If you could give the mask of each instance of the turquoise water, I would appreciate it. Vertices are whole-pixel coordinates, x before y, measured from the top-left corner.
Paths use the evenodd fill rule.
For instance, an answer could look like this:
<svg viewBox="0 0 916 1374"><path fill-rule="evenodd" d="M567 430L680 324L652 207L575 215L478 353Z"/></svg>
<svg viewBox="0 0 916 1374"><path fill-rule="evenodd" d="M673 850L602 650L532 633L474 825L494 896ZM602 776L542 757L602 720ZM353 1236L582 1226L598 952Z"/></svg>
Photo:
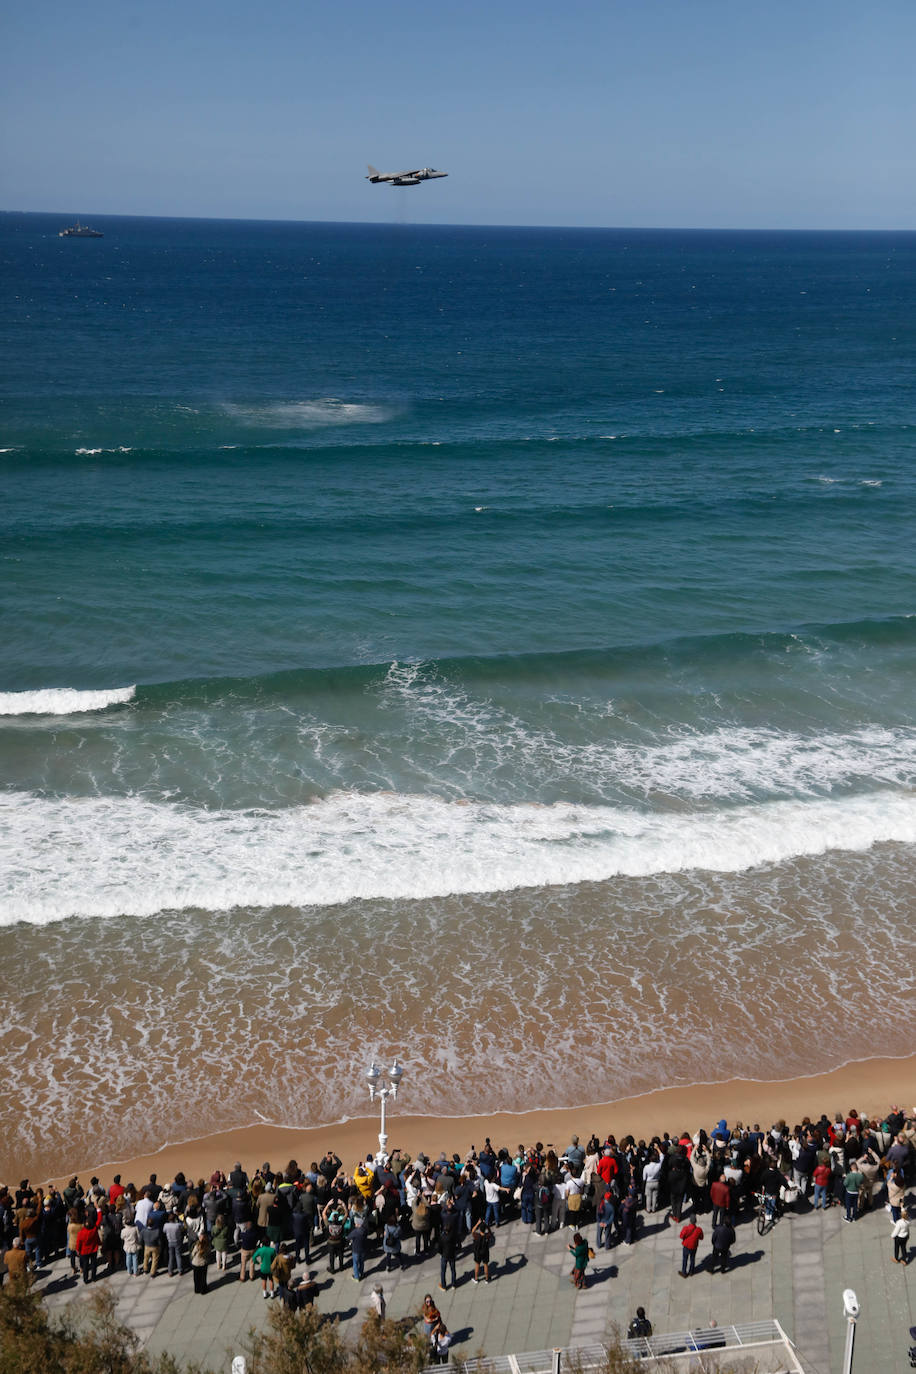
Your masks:
<svg viewBox="0 0 916 1374"><path fill-rule="evenodd" d="M687 885L702 886L704 910L722 907L722 884L741 884L742 940L768 939L774 919L832 921L832 996L847 996L841 907L853 922L864 881L889 942L908 940L899 905L916 839L914 784L916 235L533 230L103 219L103 240L60 240L49 216L0 217L2 282L0 678L0 916L51 963L41 1005L73 950L178 922L205 949L228 924L249 950L251 1018L274 994L257 933L274 911L291 941L328 921L331 941L380 901L389 927L437 929L446 903L473 900L474 923L527 890L530 910L562 900L573 929L619 907L623 882L640 942L660 905L675 943ZM451 1051L472 1035L473 1007L455 987ZM871 988L895 981L885 948L856 974ZM491 1105L512 1104L516 1087L508 1068ZM649 1040L630 1057L651 1078ZM394 1033L382 1014L373 1034L386 1045ZM334 1105L353 1095L331 1075ZM541 989L543 1018L563 1013ZM742 1003L738 968L725 994ZM607 1068L627 1087L625 1062Z"/></svg>

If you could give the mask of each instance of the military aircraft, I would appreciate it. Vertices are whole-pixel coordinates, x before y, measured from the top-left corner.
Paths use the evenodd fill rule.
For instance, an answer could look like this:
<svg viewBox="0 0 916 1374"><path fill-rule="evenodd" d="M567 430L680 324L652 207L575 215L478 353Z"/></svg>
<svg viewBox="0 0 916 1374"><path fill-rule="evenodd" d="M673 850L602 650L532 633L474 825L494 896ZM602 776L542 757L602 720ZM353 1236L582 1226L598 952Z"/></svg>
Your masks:
<svg viewBox="0 0 916 1374"><path fill-rule="evenodd" d="M368 168L369 174L366 178L373 184L388 183L394 186L415 186L426 180L447 177L447 173L428 167L394 173L381 173L369 163Z"/></svg>

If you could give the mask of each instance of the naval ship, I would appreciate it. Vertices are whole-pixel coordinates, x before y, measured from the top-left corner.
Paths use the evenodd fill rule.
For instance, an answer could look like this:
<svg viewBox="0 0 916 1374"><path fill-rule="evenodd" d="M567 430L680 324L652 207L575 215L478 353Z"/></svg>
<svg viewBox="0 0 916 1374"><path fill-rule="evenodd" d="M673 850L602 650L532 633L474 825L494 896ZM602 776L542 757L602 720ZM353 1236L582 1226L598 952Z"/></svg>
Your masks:
<svg viewBox="0 0 916 1374"><path fill-rule="evenodd" d="M74 237L99 238L104 237L102 233L87 226L82 225L78 219L74 225L63 229L59 232L59 237Z"/></svg>

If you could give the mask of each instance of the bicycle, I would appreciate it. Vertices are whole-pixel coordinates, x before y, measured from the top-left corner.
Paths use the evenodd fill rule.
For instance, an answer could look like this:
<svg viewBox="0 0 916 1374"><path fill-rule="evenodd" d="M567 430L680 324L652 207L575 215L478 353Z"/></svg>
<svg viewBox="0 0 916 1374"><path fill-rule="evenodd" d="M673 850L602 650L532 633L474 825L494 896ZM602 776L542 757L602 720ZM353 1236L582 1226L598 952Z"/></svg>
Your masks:
<svg viewBox="0 0 916 1374"><path fill-rule="evenodd" d="M757 1232L761 1236L774 1227L780 1215L778 1198L763 1192L754 1193L756 1204L755 1209Z"/></svg>

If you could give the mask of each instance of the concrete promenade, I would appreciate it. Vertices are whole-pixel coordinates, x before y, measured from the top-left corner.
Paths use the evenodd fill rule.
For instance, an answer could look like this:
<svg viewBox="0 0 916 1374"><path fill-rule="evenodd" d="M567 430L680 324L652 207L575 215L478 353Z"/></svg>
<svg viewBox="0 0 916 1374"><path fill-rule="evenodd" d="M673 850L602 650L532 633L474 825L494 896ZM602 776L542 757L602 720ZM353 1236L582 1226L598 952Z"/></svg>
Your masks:
<svg viewBox="0 0 916 1374"><path fill-rule="evenodd" d="M313 1252L310 1268L321 1287L316 1300L320 1312L339 1316L343 1330L355 1331L366 1315L373 1284L382 1283L392 1319L419 1313L424 1294L431 1291L455 1340L453 1353L468 1358L600 1342L617 1323L624 1331L638 1304L645 1307L656 1333L777 1317L791 1337L808 1374L840 1374L845 1336L841 1292L851 1286L863 1309L856 1333L856 1374L876 1374L905 1369L909 1326L916 1324L916 1248L911 1247L909 1267L893 1263L890 1219L883 1206L848 1226L839 1207L825 1214L805 1208L759 1238L752 1219L739 1222L730 1273L709 1274L709 1215L698 1217L705 1232L695 1275L681 1279L678 1228L660 1213L645 1216L635 1244L600 1251L589 1270L587 1289L577 1292L568 1279L570 1229L542 1238L517 1220L496 1231L491 1284L472 1284L473 1265L468 1247L457 1262L458 1286L441 1293L438 1254L414 1260L412 1237L404 1243L404 1269L386 1274L381 1254L370 1256L364 1281L353 1281L350 1266L330 1279L323 1242ZM243 1351L248 1328L262 1325L273 1302L262 1300L260 1282L239 1283L237 1257L226 1275L209 1266L210 1288L205 1296L194 1295L190 1271L179 1277L129 1278L123 1271L107 1280L118 1297L118 1314L138 1335L150 1352L170 1351L179 1358L200 1360L228 1374L232 1355ZM39 1279L50 1308L78 1299L90 1290L70 1277L67 1262L59 1261ZM588 1223L587 1236L594 1245L594 1223Z"/></svg>

